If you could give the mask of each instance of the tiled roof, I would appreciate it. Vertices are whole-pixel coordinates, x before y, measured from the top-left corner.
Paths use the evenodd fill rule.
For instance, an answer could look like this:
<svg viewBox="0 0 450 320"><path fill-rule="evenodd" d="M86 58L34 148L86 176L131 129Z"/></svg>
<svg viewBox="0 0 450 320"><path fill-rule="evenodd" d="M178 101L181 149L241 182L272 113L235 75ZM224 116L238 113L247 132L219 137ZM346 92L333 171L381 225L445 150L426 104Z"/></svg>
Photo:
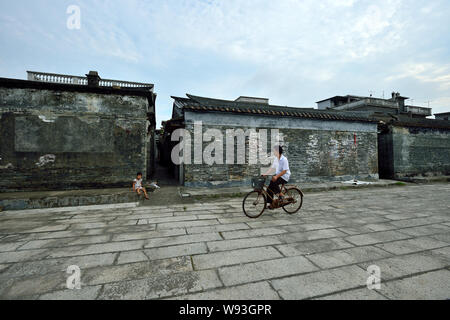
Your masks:
<svg viewBox="0 0 450 320"><path fill-rule="evenodd" d="M450 114L450 110L449 112L437 113L433 114L436 115L446 115Z"/></svg>
<svg viewBox="0 0 450 320"><path fill-rule="evenodd" d="M409 118L403 117L405 118L400 118L397 120L392 120L387 124L391 124L395 126L414 127L433 128L447 129L450 129L450 121L433 119Z"/></svg>
<svg viewBox="0 0 450 320"><path fill-rule="evenodd" d="M366 122L377 122L379 120L371 119L360 114L353 114L350 112L323 111L310 108L297 108L264 104L263 103L245 102L234 101L214 99L195 96L187 94L188 98L172 97L176 102L177 105L184 110L194 111L195 112L217 112L241 114L251 114L258 115L275 116L329 120L355 121Z"/></svg>

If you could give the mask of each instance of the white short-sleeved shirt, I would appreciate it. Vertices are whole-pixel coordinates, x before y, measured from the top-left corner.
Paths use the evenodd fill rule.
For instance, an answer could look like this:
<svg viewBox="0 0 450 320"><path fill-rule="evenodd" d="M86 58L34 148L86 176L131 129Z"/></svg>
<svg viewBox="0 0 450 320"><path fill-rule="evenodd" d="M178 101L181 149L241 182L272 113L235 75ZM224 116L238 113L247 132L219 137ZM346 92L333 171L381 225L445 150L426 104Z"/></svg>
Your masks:
<svg viewBox="0 0 450 320"><path fill-rule="evenodd" d="M286 170L287 172L282 176L280 177L283 179L287 182L289 181L291 173L289 167L289 163L287 158L283 155L282 154L279 160L277 157L274 157L274 161L272 167L273 168L276 170L276 175L280 174L282 171Z"/></svg>
<svg viewBox="0 0 450 320"><path fill-rule="evenodd" d="M135 179L133 180L135 184L135 189L143 188L142 187L142 179Z"/></svg>

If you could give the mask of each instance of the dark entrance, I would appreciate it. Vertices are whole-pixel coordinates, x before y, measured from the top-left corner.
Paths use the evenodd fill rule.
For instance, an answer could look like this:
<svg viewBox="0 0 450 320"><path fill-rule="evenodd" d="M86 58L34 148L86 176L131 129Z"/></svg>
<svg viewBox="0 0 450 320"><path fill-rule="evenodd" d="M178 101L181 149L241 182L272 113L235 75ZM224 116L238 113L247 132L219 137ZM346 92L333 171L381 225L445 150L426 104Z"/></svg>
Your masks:
<svg viewBox="0 0 450 320"><path fill-rule="evenodd" d="M393 137L392 132L388 126L383 126L379 128L378 141L378 153L379 175L379 179L393 179L394 177L393 141Z"/></svg>

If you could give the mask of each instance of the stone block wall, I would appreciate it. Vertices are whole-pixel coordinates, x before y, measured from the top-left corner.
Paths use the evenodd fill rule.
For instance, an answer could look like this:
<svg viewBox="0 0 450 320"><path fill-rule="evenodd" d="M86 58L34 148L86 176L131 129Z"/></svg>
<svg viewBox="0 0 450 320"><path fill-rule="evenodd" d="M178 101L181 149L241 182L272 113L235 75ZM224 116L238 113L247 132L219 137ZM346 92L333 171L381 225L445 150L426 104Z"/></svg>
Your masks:
<svg viewBox="0 0 450 320"><path fill-rule="evenodd" d="M296 182L344 181L352 179L378 179L378 167L377 132L352 132L320 130L285 129L280 131L285 135L285 143L287 147L287 155L290 162L291 171L293 171L292 179Z"/></svg>
<svg viewBox="0 0 450 320"><path fill-rule="evenodd" d="M355 178L360 179L378 179L378 158L377 127L375 123L358 123L339 121L292 119L276 119L265 117L250 116L240 115L213 116L197 113L187 115L186 128L194 142L194 132L193 125L194 121L202 121L203 132L209 129L219 129L224 135L222 144L225 156L226 152L226 142L225 134L227 129L241 129L245 131L249 129L266 129L268 133L268 141L267 150L270 151L270 129L279 129L289 162L292 173L290 183L330 181L342 181ZM249 186L252 177L260 175L261 169L268 166L263 164L250 165L248 161L249 142L247 137L246 142L246 164L237 164L236 144L238 139L235 139L235 161L233 165L226 164L224 156L223 164L187 164L183 165L184 177L184 185L192 187L203 186ZM212 142L203 142L203 151L208 145ZM192 161L194 160L194 151L190 150Z"/></svg>
<svg viewBox="0 0 450 320"><path fill-rule="evenodd" d="M450 175L450 130L418 127L411 127L391 126L389 131L381 135L384 142L381 142L385 149L392 149L392 156L383 158L386 166L390 167L388 174L397 179L421 176L433 176Z"/></svg>
<svg viewBox="0 0 450 320"><path fill-rule="evenodd" d="M134 93L130 90L110 89L106 90L82 88L78 86L65 86L60 85L53 89L51 84L43 84L38 88L33 84L24 81L17 84L0 86L0 191L48 190L129 186L137 171L142 171L146 176L147 156L147 126L148 98L143 94Z"/></svg>

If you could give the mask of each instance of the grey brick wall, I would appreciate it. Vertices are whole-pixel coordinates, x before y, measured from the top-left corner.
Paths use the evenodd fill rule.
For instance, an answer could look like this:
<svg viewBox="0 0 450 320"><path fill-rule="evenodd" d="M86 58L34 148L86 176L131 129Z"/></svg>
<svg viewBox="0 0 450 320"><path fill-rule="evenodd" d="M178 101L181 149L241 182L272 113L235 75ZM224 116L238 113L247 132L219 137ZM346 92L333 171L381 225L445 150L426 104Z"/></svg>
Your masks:
<svg viewBox="0 0 450 320"><path fill-rule="evenodd" d="M292 177L295 182L312 181L321 181L344 180L355 178L359 179L378 178L377 134L373 132L351 132L316 130L287 129L281 130L285 136L285 140L287 147L287 155L290 162L291 171L293 171Z"/></svg>
<svg viewBox="0 0 450 320"><path fill-rule="evenodd" d="M146 96L129 96L121 94L104 94L85 92L71 92L24 88L0 88L0 191L89 188L100 187L129 186L137 171L146 172L147 146L146 142L148 101Z"/></svg>
<svg viewBox="0 0 450 320"><path fill-rule="evenodd" d="M376 124L369 129L358 131L356 124L348 123L348 131L334 130L334 123L326 124L329 121L315 120L322 123L314 125L320 129L301 128L301 122L291 128L282 124L276 127L268 126L261 120L261 127L254 127L239 125L226 125L203 122L203 132L211 128L220 130L225 135L226 129L267 129L269 133L268 138L268 150L270 150L270 128L279 129L283 137L283 144L286 148L286 156L288 157L292 174L290 182L295 183L318 181L325 181L348 180L353 178L362 179L378 179L378 148ZM246 144L246 165L239 164L227 165L224 158L224 164L210 166L206 164L184 164L184 185L189 186L248 186L252 177L257 176L261 173L260 169L267 166L261 164L253 165L248 165L248 138ZM194 141L193 121L188 121L186 127ZM224 153L226 152L226 140L222 141ZM223 119L217 114L215 121L219 122ZM211 142L203 143L203 150ZM341 128L345 127L346 123L338 123ZM191 156L194 160L194 151L191 149ZM259 123L254 118L252 124ZM196 115L192 115L191 120L196 118Z"/></svg>
<svg viewBox="0 0 450 320"><path fill-rule="evenodd" d="M412 127L399 127L393 126L390 131L392 141L393 155L393 169L394 177L398 178L418 176L429 176L450 175L450 130Z"/></svg>

